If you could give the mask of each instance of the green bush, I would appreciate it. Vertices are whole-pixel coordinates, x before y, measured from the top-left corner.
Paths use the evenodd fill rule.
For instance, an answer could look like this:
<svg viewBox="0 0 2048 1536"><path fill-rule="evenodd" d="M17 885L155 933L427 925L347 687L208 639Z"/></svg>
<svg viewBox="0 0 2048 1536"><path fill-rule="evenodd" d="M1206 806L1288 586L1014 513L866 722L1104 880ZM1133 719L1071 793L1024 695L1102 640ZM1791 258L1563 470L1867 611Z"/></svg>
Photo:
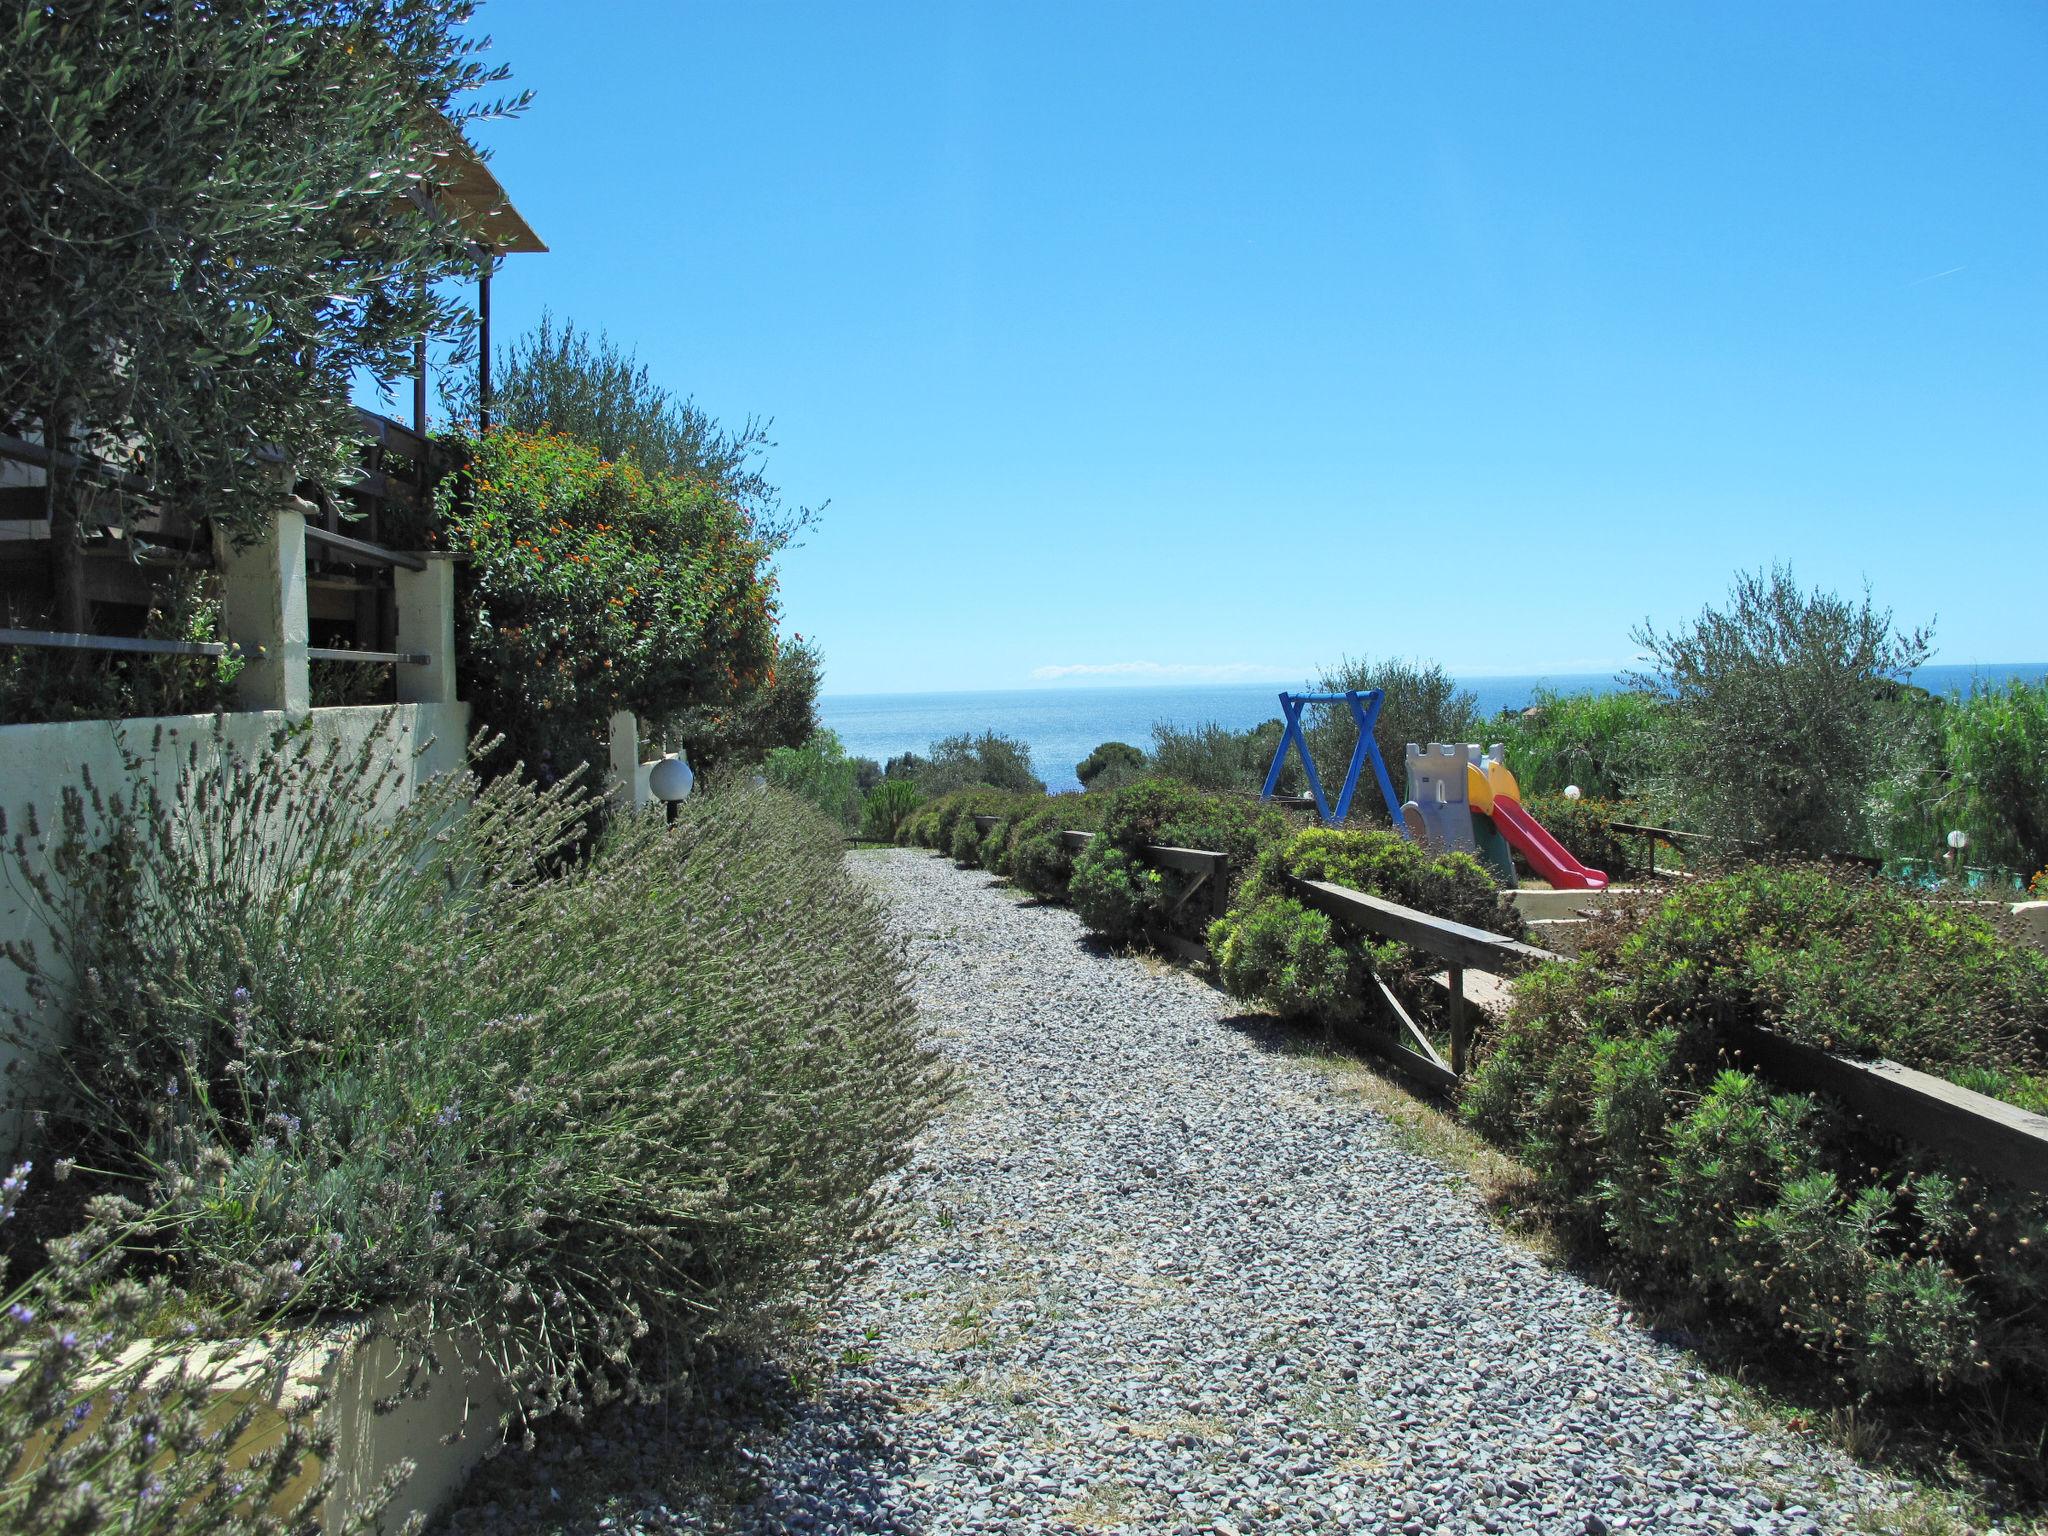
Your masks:
<svg viewBox="0 0 2048 1536"><path fill-rule="evenodd" d="M1668 947L1672 932L1642 930L1616 953L1545 968L1522 981L1508 1019L1468 1085L1463 1110L1478 1127L1529 1162L1547 1199L1645 1281L1687 1304L1732 1307L1764 1340L1775 1339L1877 1393L1922 1393L2007 1380L2038 1383L2048 1363L2048 1333L2039 1321L2048 1284L2041 1205L1987 1189L1922 1152L1873 1144L1863 1125L1826 1101L1781 1091L1723 1064L1708 1011L1652 1010L1688 957ZM1723 952L1739 955L1742 936L1730 934ZM1871 978L1845 974L1847 988Z"/></svg>
<svg viewBox="0 0 2048 1536"><path fill-rule="evenodd" d="M1924 900L1894 883L1817 868L1759 866L1723 877L1691 883L1669 898L1630 935L1620 954L1631 1002L1647 1016L1751 1024L1827 1050L1860 1057L1886 1057L1936 1074L1970 1070L2032 1075L2048 1061L2048 956L2005 942L1989 922L1965 908Z"/></svg>
<svg viewBox="0 0 2048 1536"><path fill-rule="evenodd" d="M2012 682L2002 689L1979 688L1944 710L1945 759L1951 776L1952 793L1945 797L1943 820L1971 831L1970 860L2030 871L2048 862L2048 682Z"/></svg>
<svg viewBox="0 0 2048 1536"><path fill-rule="evenodd" d="M1068 848L1060 834L1064 831L1097 831L1109 798L1105 795L1067 794L1053 797L1016 822L1008 851L1008 875L1026 890L1045 900L1065 900L1068 895L1076 855Z"/></svg>
<svg viewBox="0 0 2048 1536"><path fill-rule="evenodd" d="M1255 794L1260 793L1282 735L1282 722L1277 718L1241 732L1211 722L1187 729L1162 722L1154 726L1149 772L1155 777L1171 779L1205 791ZM1306 783L1297 756L1289 757L1278 791L1287 794L1303 793Z"/></svg>
<svg viewBox="0 0 2048 1536"><path fill-rule="evenodd" d="M1527 797L1559 796L1567 786L1576 784L1588 798L1615 802L1643 792L1656 775L1660 739L1669 726L1667 706L1649 693L1631 690L1602 693L1564 694L1539 688L1529 708L1489 724L1486 729L1507 748L1507 760Z"/></svg>
<svg viewBox="0 0 2048 1536"><path fill-rule="evenodd" d="M1559 795L1525 795L1524 808L1580 862L1590 868L1602 871L1614 882L1647 877L1650 872L1644 865L1646 848L1642 836L1615 832L1612 824L1617 821L1643 824L1638 807L1583 796L1575 800ZM1517 855L1517 865L1526 869L1526 862Z"/></svg>
<svg viewBox="0 0 2048 1536"><path fill-rule="evenodd" d="M1755 841L1779 853L1816 855L1864 849L1873 831L1871 810L1907 759L1911 733L1902 723L1915 709L1905 677L1929 655L1930 630L1895 631L1889 611L1818 590L1802 593L1788 569L1738 574L1725 611L1705 609L1690 625L1665 634L1643 625L1632 636L1656 670L1630 679L1668 705L1668 728L1660 738L1658 795L1670 804L1682 830Z"/></svg>
<svg viewBox="0 0 2048 1536"><path fill-rule="evenodd" d="M1973 1065L2004 1081L2038 1068L2048 1011L2048 960L2000 943L1986 923L1884 886L1817 870L1756 868L1684 888L1652 915L1582 959L1524 977L1508 1020L1470 1080L1464 1110L1480 1128L1524 1157L1554 1204L1651 1282L1683 1294L1698 1291L1875 1392L1937 1391L2003 1379L2037 1391L2048 1384L2048 1334L2040 1320L2048 1287L2041 1203L2010 1197L1920 1151L1873 1145L1871 1132L1824 1099L1773 1090L1723 1057L1717 1026L1735 1020L1839 1051L1880 1055L1964 1077Z"/></svg>
<svg viewBox="0 0 2048 1536"><path fill-rule="evenodd" d="M1205 793L1172 780L1156 778L1138 782L1109 795L1095 841L1075 860L1068 895L1085 923L1113 943L1125 943L1164 919L1191 875L1149 868L1142 851L1146 845L1174 846L1228 853L1233 873L1248 868L1266 844L1286 835L1290 825L1282 813L1247 797ZM1174 920L1187 937L1199 937L1203 930L1202 913L1183 911Z"/></svg>
<svg viewBox="0 0 2048 1536"><path fill-rule="evenodd" d="M978 736L962 733L931 743L926 758L911 753L888 764L889 776L910 777L927 796L938 797L975 785L1023 793L1044 794L1045 786L1032 770L1027 744L991 730Z"/></svg>
<svg viewBox="0 0 2048 1536"><path fill-rule="evenodd" d="M691 796L672 827L661 816L618 817L587 857L577 857L593 802L577 789L445 776L387 823L374 813L392 778L300 736L250 764L184 774L174 792L123 806L71 797L49 842L60 887L37 885L66 937L30 977L39 992L74 975L47 1122L52 1153L166 1205L177 1267L201 1298L238 1295L255 1279L314 1255L280 1314L305 1317L392 1307L420 1323L476 1330L512 1373L528 1414L656 1391L695 1369L714 1345L763 1342L799 1320L884 1233L880 1186L935 1110L945 1081L920 1039L896 949L874 900L844 871L839 834L803 803L774 789Z"/></svg>
<svg viewBox="0 0 2048 1536"><path fill-rule="evenodd" d="M1075 768L1076 777L1084 788L1113 789L1144 771L1146 765L1146 755L1141 749L1120 741L1110 741L1099 744Z"/></svg>
<svg viewBox="0 0 2048 1536"><path fill-rule="evenodd" d="M604 760L610 714L630 708L659 736L668 723L738 714L779 683L772 549L752 531L746 508L712 484L674 477L649 477L631 462L606 462L594 448L561 435L535 436L499 428L469 442L465 496L446 481L439 508L448 542L471 556L458 577L458 661L479 721L506 737L509 756L559 778L587 763L595 773ZM683 735L692 764L702 773L719 757L715 738L694 727ZM758 746L798 746L812 728L805 710L779 722L794 733Z"/></svg>
<svg viewBox="0 0 2048 1536"><path fill-rule="evenodd" d="M885 779L868 789L862 803L861 835L870 840L893 842L900 841L905 824L924 802L914 785L907 781Z"/></svg>
<svg viewBox="0 0 2048 1536"><path fill-rule="evenodd" d="M1474 927L1521 939L1527 930L1513 904L1498 891L1491 873L1465 853L1435 854L1392 832L1310 827L1266 848L1241 886L1230 912L1210 926L1209 941L1225 989L1235 997L1291 1015L1338 1023L1364 1017L1375 1007L1370 977L1380 971L1412 991L1417 975L1442 968L1432 957L1410 955L1402 945L1373 941L1333 924L1289 894L1288 877L1330 882Z"/></svg>
<svg viewBox="0 0 2048 1536"><path fill-rule="evenodd" d="M813 732L801 746L777 748L768 754L763 765L763 775L771 785L804 799L841 827L852 832L860 827L865 804L857 787L856 761L847 757L836 734L822 728Z"/></svg>

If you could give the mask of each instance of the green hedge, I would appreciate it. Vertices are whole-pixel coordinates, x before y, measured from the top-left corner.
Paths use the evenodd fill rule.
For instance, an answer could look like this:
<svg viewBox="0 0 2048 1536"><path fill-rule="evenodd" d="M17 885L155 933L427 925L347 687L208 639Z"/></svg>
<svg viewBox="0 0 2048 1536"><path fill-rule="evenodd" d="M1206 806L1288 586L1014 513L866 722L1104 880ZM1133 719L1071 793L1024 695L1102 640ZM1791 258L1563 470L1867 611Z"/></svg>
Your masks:
<svg viewBox="0 0 2048 1536"><path fill-rule="evenodd" d="M1110 798L1103 794L1066 794L1053 797L1016 823L1009 841L1006 873L1021 887L1043 899L1066 900L1077 854L1068 848L1060 834L1065 831L1097 831Z"/></svg>
<svg viewBox="0 0 2048 1536"><path fill-rule="evenodd" d="M1154 778L1127 786L1109 795L1095 841L1075 859L1068 895L1086 925L1114 943L1128 942L1150 927L1169 923L1190 938L1201 938L1200 912L1171 913L1173 900L1192 876L1151 867L1141 850L1147 845L1175 846L1228 853L1233 873L1247 870L1265 845L1287 835L1290 824L1283 813L1244 796L1203 793L1176 781Z"/></svg>
<svg viewBox="0 0 2048 1536"><path fill-rule="evenodd" d="M2048 1011L2048 959L2003 943L1984 921L1877 883L1820 870L1757 868L1686 887L1637 927L1576 962L1546 967L1521 981L1512 1013L1471 1078L1463 1107L1475 1124L1527 1160L1552 1203L1650 1283L1715 1302L1874 1392L1915 1392L2008 1382L2035 1393L2048 1385L2048 1229L2042 1207L1911 1148L1875 1144L1870 1133L1824 1098L1776 1091L1720 1053L1717 1025L1737 1020L1847 1054L1884 1055L2037 1104Z"/></svg>
<svg viewBox="0 0 2048 1536"><path fill-rule="evenodd" d="M1268 847L1238 893L1230 913L1210 926L1209 941L1224 987L1235 997L1285 1014L1331 1023L1364 1018L1378 1007L1371 977L1380 970L1407 984L1416 972L1440 969L1440 962L1409 954L1404 945L1372 941L1335 924L1288 894L1288 877L1328 881L1448 919L1516 938L1525 936L1525 923L1484 866L1463 853L1436 854L1394 833L1310 827Z"/></svg>

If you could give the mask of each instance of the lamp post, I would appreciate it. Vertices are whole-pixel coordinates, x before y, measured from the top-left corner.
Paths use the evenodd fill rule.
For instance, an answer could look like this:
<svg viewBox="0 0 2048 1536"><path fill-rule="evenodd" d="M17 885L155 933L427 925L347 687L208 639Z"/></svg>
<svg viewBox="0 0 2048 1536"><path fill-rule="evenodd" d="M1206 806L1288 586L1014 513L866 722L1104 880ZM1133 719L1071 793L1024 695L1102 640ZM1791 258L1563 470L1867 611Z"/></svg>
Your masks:
<svg viewBox="0 0 2048 1536"><path fill-rule="evenodd" d="M668 822L672 824L676 819L678 803L689 795L695 777L682 755L673 753L664 756L651 767L649 774L649 792L666 803Z"/></svg>
<svg viewBox="0 0 2048 1536"><path fill-rule="evenodd" d="M1947 834L1946 841L1951 852L1955 867L1954 872L1956 880L1960 883L1966 883L1966 875L1964 863L1964 853L1969 841L1968 833L1961 829L1954 829Z"/></svg>

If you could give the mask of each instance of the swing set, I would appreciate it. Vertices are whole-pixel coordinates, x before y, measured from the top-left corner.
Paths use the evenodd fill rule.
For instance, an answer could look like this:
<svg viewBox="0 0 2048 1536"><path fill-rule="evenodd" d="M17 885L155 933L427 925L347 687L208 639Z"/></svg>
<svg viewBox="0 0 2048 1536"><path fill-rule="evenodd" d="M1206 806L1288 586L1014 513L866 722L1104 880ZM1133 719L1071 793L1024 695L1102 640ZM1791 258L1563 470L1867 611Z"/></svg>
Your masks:
<svg viewBox="0 0 2048 1536"><path fill-rule="evenodd" d="M1381 689L1319 694L1279 693L1285 727L1262 791L1262 798L1270 800L1275 794L1290 748L1297 750L1319 815L1326 824L1341 824L1349 814L1366 763L1370 764L1387 806L1392 827L1406 836L1401 801L1396 796L1387 767L1375 743L1373 728L1385 698ZM1357 726L1358 735L1334 809L1327 799L1307 744L1301 718L1305 707L1312 704L1331 705L1346 704Z"/></svg>

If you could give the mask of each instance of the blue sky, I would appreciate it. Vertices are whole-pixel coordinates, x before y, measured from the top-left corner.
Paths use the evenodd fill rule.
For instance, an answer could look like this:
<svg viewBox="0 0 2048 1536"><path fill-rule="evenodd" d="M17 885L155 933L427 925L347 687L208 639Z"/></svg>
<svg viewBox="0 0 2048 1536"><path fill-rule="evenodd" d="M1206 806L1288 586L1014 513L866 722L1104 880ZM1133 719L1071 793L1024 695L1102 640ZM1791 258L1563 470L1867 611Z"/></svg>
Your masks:
<svg viewBox="0 0 2048 1536"><path fill-rule="evenodd" d="M823 643L830 692L1010 687L1055 681L1291 680L1344 654L1423 654L1465 674L1598 671L1628 660L1633 623L1678 621L1724 593L1734 568L1788 560L1805 582L1872 590L1905 621L1936 620L1942 662L2038 660L2048 571L2048 10L2034 4L1529 6L604 4L570 12L541 0L487 0L478 19L536 101L525 118L485 130L497 172L553 253L509 260L493 293L500 336L554 311L636 347L660 379L724 419L775 417L774 476L791 499L832 505L783 566L787 626Z"/></svg>

